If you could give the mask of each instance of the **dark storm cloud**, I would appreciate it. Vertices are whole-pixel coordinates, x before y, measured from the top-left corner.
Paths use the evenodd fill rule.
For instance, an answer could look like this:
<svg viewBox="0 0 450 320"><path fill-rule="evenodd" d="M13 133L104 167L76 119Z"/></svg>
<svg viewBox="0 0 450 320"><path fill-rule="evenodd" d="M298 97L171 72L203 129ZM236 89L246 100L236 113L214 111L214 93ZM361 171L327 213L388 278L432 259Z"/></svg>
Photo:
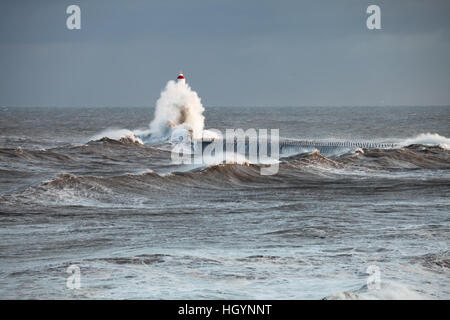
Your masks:
<svg viewBox="0 0 450 320"><path fill-rule="evenodd" d="M90 105L153 105L166 81L174 77L181 68L194 89L198 91L206 105L411 105L450 104L448 85L450 81L450 3L446 1L393 0L389 1L194 1L101 1L2 1L0 5L0 105L54 105L67 106ZM382 30L370 31L365 27L366 9L369 4L379 4L382 14ZM82 11L82 29L77 31L66 30L66 7L71 4L79 4Z"/></svg>

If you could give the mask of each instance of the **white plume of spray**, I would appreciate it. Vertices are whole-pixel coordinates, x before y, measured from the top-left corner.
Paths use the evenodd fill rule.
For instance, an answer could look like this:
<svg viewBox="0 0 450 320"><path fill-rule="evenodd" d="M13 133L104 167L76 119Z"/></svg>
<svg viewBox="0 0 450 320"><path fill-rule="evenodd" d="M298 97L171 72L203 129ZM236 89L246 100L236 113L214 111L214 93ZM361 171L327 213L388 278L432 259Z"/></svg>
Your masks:
<svg viewBox="0 0 450 320"><path fill-rule="evenodd" d="M216 138L217 134L209 130L204 130L204 123L205 117L203 116L204 108L198 95L183 79L177 81L169 80L156 103L154 118L151 122L148 129L136 129L132 131L125 129L109 129L94 137L96 139L105 136L115 139L119 139L123 137L134 140L139 143L154 141L168 140L173 142L174 137L177 141L182 135L184 142L193 139L199 140L203 138L212 139Z"/></svg>
<svg viewBox="0 0 450 320"><path fill-rule="evenodd" d="M436 133L423 133L416 136L417 137L407 139L401 142L401 146L406 146L414 144L433 145L437 145L444 149L450 150L450 138L445 137L440 135Z"/></svg>
<svg viewBox="0 0 450 320"><path fill-rule="evenodd" d="M171 79L167 84L160 97L157 101L154 119L150 124L150 128L149 133L154 137L168 137L173 129L182 128L191 131L193 138L197 139L201 138L204 127L204 120L203 111L205 110L197 93L190 88L190 86L183 81L176 82Z"/></svg>

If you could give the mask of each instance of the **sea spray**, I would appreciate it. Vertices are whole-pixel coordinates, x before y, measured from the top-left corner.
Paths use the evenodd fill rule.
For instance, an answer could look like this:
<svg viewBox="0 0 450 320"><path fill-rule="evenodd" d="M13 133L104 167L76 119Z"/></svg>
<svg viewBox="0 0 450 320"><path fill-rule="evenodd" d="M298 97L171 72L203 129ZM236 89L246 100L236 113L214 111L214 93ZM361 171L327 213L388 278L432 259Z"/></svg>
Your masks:
<svg viewBox="0 0 450 320"><path fill-rule="evenodd" d="M414 144L430 145L433 146L437 145L444 149L450 150L450 138L445 137L440 135L436 133L423 133L411 138L405 139L405 140L401 142L401 146L408 146Z"/></svg>
<svg viewBox="0 0 450 320"><path fill-rule="evenodd" d="M126 129L120 129L111 128L104 130L90 138L90 140L94 140L93 141L101 139L105 137L116 140L120 140L120 139L124 138L128 139L133 142L143 144L142 140L134 135L133 131Z"/></svg>
<svg viewBox="0 0 450 320"><path fill-rule="evenodd" d="M156 108L154 118L150 125L149 133L153 137L168 137L171 133L172 129L179 127L191 131L194 139L201 138L204 127L204 118L203 114L204 108L199 97L196 92L191 89L189 85L182 81L176 82L171 80L167 84L156 104Z"/></svg>
<svg viewBox="0 0 450 320"><path fill-rule="evenodd" d="M137 142L172 141L175 133L176 141L180 137L191 139L200 139L204 138L211 139L216 137L213 131L208 130L204 130L204 125L205 117L203 116L204 108L198 95L185 81L177 81L169 80L156 103L154 118L146 129L138 129L131 131L127 129L109 129L92 138L96 140L106 136L110 138L119 140L122 136L137 140Z"/></svg>

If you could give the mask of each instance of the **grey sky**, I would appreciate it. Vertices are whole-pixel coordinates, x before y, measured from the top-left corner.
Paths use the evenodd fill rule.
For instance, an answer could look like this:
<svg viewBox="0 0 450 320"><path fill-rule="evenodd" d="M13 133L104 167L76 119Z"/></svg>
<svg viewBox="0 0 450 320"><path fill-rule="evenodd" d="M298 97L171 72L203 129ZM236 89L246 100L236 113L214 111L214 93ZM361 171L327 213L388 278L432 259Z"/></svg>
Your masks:
<svg viewBox="0 0 450 320"><path fill-rule="evenodd" d="M255 0L227 1L167 0L162 1L118 0L38 0L6 0L0 2L0 106L152 106L166 82L182 70L191 86L199 93L205 106L244 105L248 106L363 105L450 105L450 0L396 0L386 1L336 0L278 1ZM366 27L366 7L374 3L381 7L382 30L369 31ZM66 28L66 7L77 3L81 8L82 29L71 31Z"/></svg>

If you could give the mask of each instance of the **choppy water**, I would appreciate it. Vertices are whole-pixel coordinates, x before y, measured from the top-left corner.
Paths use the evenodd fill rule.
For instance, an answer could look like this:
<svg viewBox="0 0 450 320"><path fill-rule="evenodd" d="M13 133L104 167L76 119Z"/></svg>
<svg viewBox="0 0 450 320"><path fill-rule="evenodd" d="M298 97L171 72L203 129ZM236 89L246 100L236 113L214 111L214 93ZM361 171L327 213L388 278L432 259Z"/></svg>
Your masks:
<svg viewBox="0 0 450 320"><path fill-rule="evenodd" d="M348 150L327 155L305 150L282 158L279 173L273 176L261 176L259 164L232 164L205 166L176 165L171 162L167 144L139 144L126 139L93 139L122 129L146 128L153 115L152 108L5 108L0 109L0 298L106 298L193 299L212 298L241 299L359 298L450 298L450 253L448 248L450 232L450 154L448 150L450 133L450 107L306 108L206 108L206 128L278 128L284 138L323 141L363 141L398 144L398 149ZM66 286L67 266L78 265L81 273L81 289L71 290ZM366 288L368 266L380 269L381 289Z"/></svg>

